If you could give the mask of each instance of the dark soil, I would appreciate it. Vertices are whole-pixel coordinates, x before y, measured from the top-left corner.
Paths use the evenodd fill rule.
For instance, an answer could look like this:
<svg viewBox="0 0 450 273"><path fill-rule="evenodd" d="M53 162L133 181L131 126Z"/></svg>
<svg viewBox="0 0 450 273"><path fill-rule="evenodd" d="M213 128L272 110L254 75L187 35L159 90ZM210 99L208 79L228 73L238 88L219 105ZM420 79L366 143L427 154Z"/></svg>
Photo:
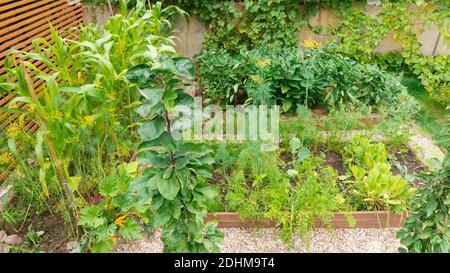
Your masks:
<svg viewBox="0 0 450 273"><path fill-rule="evenodd" d="M55 252L59 253L68 251L65 244L72 240L67 232L70 228L69 224L62 218L60 212L55 211L54 215L47 211L39 210L36 206L32 205L27 210L27 215L26 219L20 219L14 224L10 224L6 225L5 230L10 234L17 234L22 239L22 243L19 247L28 251L35 252L46 252L48 253ZM9 206L16 207L23 205L24 204L19 204L19 197L15 196L9 201ZM58 203L53 199L47 200L49 207L56 208ZM76 224L74 224L76 229Z"/></svg>
<svg viewBox="0 0 450 273"><path fill-rule="evenodd" d="M53 252L61 253L64 252L68 252L66 247L66 243L70 240L65 231L68 227L66 222L57 214L53 215L46 213L39 215L34 215L29 222L24 224L22 230L20 230L18 235L23 239L25 244L27 244L26 248L30 249L34 248L33 244L29 238L35 236L29 234L27 227L30 227L34 233L43 232L41 236L33 238L39 245L40 250L48 253Z"/></svg>
<svg viewBox="0 0 450 273"><path fill-rule="evenodd" d="M419 173L425 171L426 169L420 162L414 152L410 149L406 147L402 147L402 148L389 151L390 153L391 154L395 156L396 160L402 167L406 167L408 171L408 173ZM392 166L392 170L393 174L400 174L400 171L398 167L394 166Z"/></svg>
<svg viewBox="0 0 450 273"><path fill-rule="evenodd" d="M324 152L325 156L325 159L324 166L329 166L333 167L338 174L339 175L345 175L345 169L342 156L341 155L341 154L335 151L326 151Z"/></svg>
<svg viewBox="0 0 450 273"><path fill-rule="evenodd" d="M339 176L340 175L345 175L346 171L343 160L342 156L339 152L332 150L326 149L324 145L319 145L315 151L313 152L315 156L318 156L322 154L325 156L325 160L324 165L325 167L329 166L333 168Z"/></svg>
<svg viewBox="0 0 450 273"><path fill-rule="evenodd" d="M416 155L412 150L405 146L400 148L390 150L389 153L395 156L395 160L400 164L401 168L405 168L409 174L420 173L426 171L426 167L421 164ZM392 164L392 168L391 170L394 175L401 174L401 170L394 164ZM414 179L413 184L419 187L424 184L420 181Z"/></svg>
<svg viewBox="0 0 450 273"><path fill-rule="evenodd" d="M394 149L389 149L389 153L395 157L395 161L400 165L402 169L406 168L408 174L419 173L424 172L426 169L420 162L414 152L406 146ZM324 160L323 167L332 167L340 177L346 175L347 171L342 155L336 151L327 149L324 145L320 145L312 152L315 156L324 155ZM287 171L293 159L292 153L286 151L282 151L279 156L280 159L278 165L281 170ZM212 184L217 184L224 180L223 172L219 171L214 173L212 178L208 181ZM392 166L391 170L394 175L402 174L401 170L392 162ZM348 186L345 182L338 179L338 184L342 191L346 191ZM423 183L419 181L412 181L413 185L420 187ZM251 180L246 182L251 183ZM251 184L248 185L251 187Z"/></svg>
<svg viewBox="0 0 450 273"><path fill-rule="evenodd" d="M212 175L214 176L208 180L209 183L215 185L219 183L224 180L224 176L225 177L221 169L217 170L215 170Z"/></svg>
<svg viewBox="0 0 450 273"><path fill-rule="evenodd" d="M281 160L279 162L279 167L286 171L289 169L287 165L293 160L292 153L283 151L285 152L281 152L279 157L280 157Z"/></svg>
<svg viewBox="0 0 450 273"><path fill-rule="evenodd" d="M343 160L341 154L335 151L329 150L323 150L323 147L319 148L313 152L316 157L322 153L324 154L325 158L324 166L329 166L335 169L339 176L340 175L344 175L345 173L345 168L343 162ZM292 154L288 152L283 152L279 155L282 162L288 163L292 161Z"/></svg>

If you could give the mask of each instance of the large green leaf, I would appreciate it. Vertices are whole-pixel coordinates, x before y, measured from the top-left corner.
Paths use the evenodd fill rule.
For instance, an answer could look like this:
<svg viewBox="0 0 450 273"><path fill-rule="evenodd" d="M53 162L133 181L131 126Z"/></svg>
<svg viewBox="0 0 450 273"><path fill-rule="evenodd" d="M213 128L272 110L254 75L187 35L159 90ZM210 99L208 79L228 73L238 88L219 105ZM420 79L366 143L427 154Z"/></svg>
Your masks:
<svg viewBox="0 0 450 273"><path fill-rule="evenodd" d="M295 153L300 148L302 144L300 140L301 139L299 139L295 137L293 138L289 141L289 143L291 151L291 153Z"/></svg>
<svg viewBox="0 0 450 273"><path fill-rule="evenodd" d="M102 196L107 197L113 197L117 195L119 193L120 189L120 181L115 175L111 175L99 184L99 191Z"/></svg>
<svg viewBox="0 0 450 273"><path fill-rule="evenodd" d="M298 160L301 161L302 161L308 158L310 155L311 154L308 148L305 147L303 148L298 152L297 157L298 155Z"/></svg>
<svg viewBox="0 0 450 273"><path fill-rule="evenodd" d="M134 218L130 217L128 217L125 221L124 226L119 229L120 234L125 238L128 239L143 239L143 237L141 233L141 228Z"/></svg>
<svg viewBox="0 0 450 273"><path fill-rule="evenodd" d="M173 215L173 207L169 205L171 204L168 202L164 202L158 209L154 219L155 225L156 226L161 226L165 224L170 220L172 215Z"/></svg>
<svg viewBox="0 0 450 273"><path fill-rule="evenodd" d="M126 77L129 82L137 84L140 86L144 86L154 74L149 65L144 64L140 64L128 70L126 74Z"/></svg>
<svg viewBox="0 0 450 273"><path fill-rule="evenodd" d="M94 243L91 249L92 253L109 253L113 252L115 246L115 242L111 239L102 239L104 240L99 240Z"/></svg>
<svg viewBox="0 0 450 273"><path fill-rule="evenodd" d="M117 228L116 224L112 223L108 225L103 225L96 229L94 233L97 239L100 240L110 238L115 235Z"/></svg>
<svg viewBox="0 0 450 273"><path fill-rule="evenodd" d="M151 182L156 181L158 190L163 197L168 200L172 200L175 198L178 193L180 189L180 184L175 175L168 179L163 179L163 176L160 174L157 175L150 180L153 181Z"/></svg>
<svg viewBox="0 0 450 273"><path fill-rule="evenodd" d="M184 90L180 89L178 89L177 91L176 89L177 97L175 101L175 105L182 105L190 107L193 107L194 105L194 98L190 95Z"/></svg>
<svg viewBox="0 0 450 273"><path fill-rule="evenodd" d="M163 104L165 108L168 112L172 112L175 105L175 99L177 98L177 94L173 91L168 91L164 93L164 95L162 99L163 100Z"/></svg>
<svg viewBox="0 0 450 273"><path fill-rule="evenodd" d="M203 184L199 184L195 187L195 191L199 192L206 196L208 199L212 199L216 197L217 197L218 193L216 189L209 184L205 183L201 183Z"/></svg>
<svg viewBox="0 0 450 273"><path fill-rule="evenodd" d="M129 193L125 193L117 196L113 199L112 204L115 207L119 208L121 212L125 212L129 211L132 207L134 203L134 199L132 197Z"/></svg>
<svg viewBox="0 0 450 273"><path fill-rule="evenodd" d="M141 90L138 91L149 101L145 104L150 106L148 107L152 107L162 100L162 98L164 94L164 89L160 88L145 88Z"/></svg>
<svg viewBox="0 0 450 273"><path fill-rule="evenodd" d="M88 206L90 207L86 207L81 210L80 217L78 221L78 225L80 225L92 228L97 228L102 225L106 222L105 218L99 216L102 210L99 206Z"/></svg>
<svg viewBox="0 0 450 273"><path fill-rule="evenodd" d="M181 57L175 57L173 59L175 67L178 73L186 77L190 78L194 77L195 72L195 68L194 64L189 58Z"/></svg>
<svg viewBox="0 0 450 273"><path fill-rule="evenodd" d="M155 139L159 137L163 132L166 125L166 122L163 117L158 117L154 119L141 125L139 129L138 128L138 132L141 137L143 141L150 141Z"/></svg>
<svg viewBox="0 0 450 273"><path fill-rule="evenodd" d="M438 206L438 202L435 200L433 200L427 204L426 210L427 214L426 216L428 217L432 215Z"/></svg>
<svg viewBox="0 0 450 273"><path fill-rule="evenodd" d="M79 176L71 176L70 178L69 176L68 183L69 188L71 191L75 191L79 189L78 188L81 182L82 178Z"/></svg>
<svg viewBox="0 0 450 273"><path fill-rule="evenodd" d="M150 164L154 166L152 167L159 168L165 168L168 166L169 162L169 158L167 154L159 154L158 152L149 150L145 151L144 149L144 151L140 151L138 154L138 160L140 164Z"/></svg>

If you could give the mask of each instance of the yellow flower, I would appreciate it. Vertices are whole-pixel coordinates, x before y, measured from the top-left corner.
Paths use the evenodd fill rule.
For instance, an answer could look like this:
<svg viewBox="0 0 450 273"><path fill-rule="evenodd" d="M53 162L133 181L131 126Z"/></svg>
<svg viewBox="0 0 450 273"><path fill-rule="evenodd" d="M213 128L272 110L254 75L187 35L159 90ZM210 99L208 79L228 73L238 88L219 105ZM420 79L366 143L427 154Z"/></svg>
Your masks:
<svg viewBox="0 0 450 273"><path fill-rule="evenodd" d="M253 75L249 77L251 78L250 79L255 82L258 83L260 83L262 80L262 78L258 76Z"/></svg>
<svg viewBox="0 0 450 273"><path fill-rule="evenodd" d="M303 43L303 47L305 48L312 49L319 49L323 47L323 46L320 42L315 40L311 38L307 38Z"/></svg>
<svg viewBox="0 0 450 273"><path fill-rule="evenodd" d="M6 165L11 164L12 159L13 155L9 152L2 152L4 153L0 154L0 165Z"/></svg>
<svg viewBox="0 0 450 273"><path fill-rule="evenodd" d="M91 128L94 127L94 122L95 120L93 116L89 115L88 116L84 116L83 120L87 127Z"/></svg>
<svg viewBox="0 0 450 273"><path fill-rule="evenodd" d="M11 124L7 129L7 131L6 133L9 139L10 138L14 138L19 135L21 130L22 130L22 127L16 123L13 123L15 124Z"/></svg>
<svg viewBox="0 0 450 273"><path fill-rule="evenodd" d="M37 107L33 104L29 104L31 105L28 105L28 111L31 115L32 114L35 112L36 108Z"/></svg>
<svg viewBox="0 0 450 273"><path fill-rule="evenodd" d="M57 121L62 119L63 118L63 114L59 111L55 111L53 112L49 112L46 117L47 120L50 121Z"/></svg>
<svg viewBox="0 0 450 273"><path fill-rule="evenodd" d="M119 226L119 227L123 227L124 225L125 220L127 216L128 215L123 215L119 217L115 220L115 224Z"/></svg>
<svg viewBox="0 0 450 273"><path fill-rule="evenodd" d="M256 63L257 66L260 67L265 67L270 65L271 64L270 60L258 60Z"/></svg>

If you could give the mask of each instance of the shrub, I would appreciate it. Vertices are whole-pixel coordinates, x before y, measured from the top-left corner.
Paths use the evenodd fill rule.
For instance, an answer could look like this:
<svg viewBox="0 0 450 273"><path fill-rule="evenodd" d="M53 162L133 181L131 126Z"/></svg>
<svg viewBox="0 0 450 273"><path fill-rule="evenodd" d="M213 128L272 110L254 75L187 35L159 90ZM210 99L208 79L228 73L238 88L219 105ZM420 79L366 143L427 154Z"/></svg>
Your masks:
<svg viewBox="0 0 450 273"><path fill-rule="evenodd" d="M426 185L417 192L412 201L412 213L407 219L404 228L397 233L397 236L404 247L399 248L401 252L437 252L450 253L450 230L448 226L450 211L450 157L448 153L445 160L439 168L433 171L419 176L419 178L425 181Z"/></svg>

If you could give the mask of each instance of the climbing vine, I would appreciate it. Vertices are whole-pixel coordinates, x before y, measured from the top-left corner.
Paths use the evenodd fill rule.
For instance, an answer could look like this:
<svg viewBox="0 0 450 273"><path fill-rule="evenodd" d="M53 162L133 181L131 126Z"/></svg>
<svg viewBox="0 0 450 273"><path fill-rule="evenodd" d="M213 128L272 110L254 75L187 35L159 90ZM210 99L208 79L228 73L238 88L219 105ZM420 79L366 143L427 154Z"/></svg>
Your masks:
<svg viewBox="0 0 450 273"><path fill-rule="evenodd" d="M237 1L231 0L216 2L197 0L179 0L179 4L185 9L196 15L204 22L205 22L210 30L205 37L204 47L210 49L223 48L230 52L235 53L242 49L251 49L261 44L272 43L283 47L297 45L299 31L306 21L301 12L297 0L282 0L260 1L251 0Z"/></svg>
<svg viewBox="0 0 450 273"><path fill-rule="evenodd" d="M369 15L365 10L366 6L364 2L350 3L346 2L332 3L321 7L332 7L337 17L336 26L328 26L326 29L328 33L332 34L334 41L340 45L335 49L362 62L371 63L376 63L385 68L400 68L406 66L419 77L430 94L443 103L448 103L450 99L450 73L450 60L447 55L433 56L423 56L421 52L421 45L418 39L418 32L427 30L433 22L440 31L439 38L446 43L450 42L449 27L450 5L443 1L426 1L403 0L399 1L382 1L382 8L376 16ZM375 49L380 45L382 41L390 36L403 47L401 51L384 54L377 53ZM311 27L312 31L318 34L323 33L323 27ZM425 22L422 30L417 26L421 26L420 22Z"/></svg>
<svg viewBox="0 0 450 273"><path fill-rule="evenodd" d="M302 28L307 26L311 31L317 34L323 34L324 30L330 34L331 40L339 45L333 49L364 63L378 63L381 67L393 69L408 68L419 76L429 93L444 104L450 102L450 59L446 56L423 56L417 34L428 29L433 22L440 31L440 39L447 43L450 41L449 25L450 21L450 6L446 0L403 0L397 1L383 0L379 11L376 16L368 14L366 10L367 1L338 0L320 1L305 0L300 2L292 0L266 0L262 1L246 0L241 1L233 0L214 2L199 0L178 0L178 4L191 13L196 15L206 24L209 29L204 41L204 49L223 49L231 53L238 53L243 49L253 49L263 44L273 44L282 47L296 47L298 43L299 33ZM332 8L336 17L335 22L327 27L310 25L308 18L316 14L320 8ZM387 38L392 38L402 46L402 51L383 54L377 53L375 49ZM424 22L424 27L420 30L421 22Z"/></svg>

